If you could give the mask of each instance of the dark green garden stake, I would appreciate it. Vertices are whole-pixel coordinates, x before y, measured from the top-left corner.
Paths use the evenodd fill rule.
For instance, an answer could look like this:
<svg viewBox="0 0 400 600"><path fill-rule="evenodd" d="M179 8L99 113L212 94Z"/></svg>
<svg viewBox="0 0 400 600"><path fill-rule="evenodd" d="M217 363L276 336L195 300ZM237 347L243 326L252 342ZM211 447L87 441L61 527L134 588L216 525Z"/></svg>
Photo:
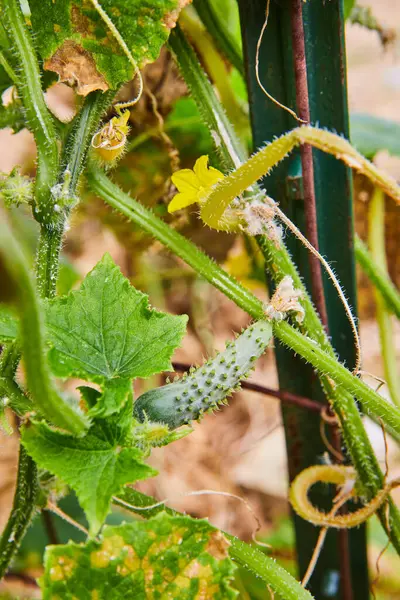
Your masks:
<svg viewBox="0 0 400 600"><path fill-rule="evenodd" d="M344 20L341 0L308 0L303 5L303 22L307 69L308 94L311 122L348 136L348 120L344 46ZM352 183L350 170L330 156L314 151L314 176L319 248L333 265L352 307L356 304L353 244ZM308 588L318 600L366 600L369 596L365 526L344 535L330 530ZM271 102L260 89L255 76L255 60L256 46L265 17L266 0L239 0L246 71L247 75L254 148L258 147L298 125L292 116ZM288 107L297 110L292 41L291 11L297 2L289 0L271 0L269 21L260 50L260 77L268 92ZM282 409L286 438L290 478L306 467L320 462L326 448L321 440L319 416L283 404ZM264 182L269 194L278 202L292 220L305 232L304 202L300 153L296 152L277 166ZM321 401L326 401L314 372L289 351L277 344L276 353L280 385L282 389ZM355 358L352 334L342 306L333 287L323 276L329 329L333 345L341 358L349 367L353 366ZM318 529L294 516L300 578L304 575L316 542ZM310 273L307 253L301 245L288 235L288 246L310 291ZM330 502L327 490L321 487L314 492L313 501L326 507Z"/></svg>

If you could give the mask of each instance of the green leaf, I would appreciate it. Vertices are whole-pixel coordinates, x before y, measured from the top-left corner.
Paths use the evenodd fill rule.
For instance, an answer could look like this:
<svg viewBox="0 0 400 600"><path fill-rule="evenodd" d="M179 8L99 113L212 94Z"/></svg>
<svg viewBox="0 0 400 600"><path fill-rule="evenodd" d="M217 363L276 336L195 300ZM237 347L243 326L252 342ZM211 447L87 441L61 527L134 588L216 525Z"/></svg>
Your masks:
<svg viewBox="0 0 400 600"><path fill-rule="evenodd" d="M79 290L71 292L68 296L49 301L47 307L47 325L48 339L52 347L49 355L50 365L54 373L61 377L72 376L99 383L103 386L104 395L99 399L99 406L92 409L92 414L104 416L111 414L123 406L130 388L129 380L136 377L145 378L165 370L173 370L170 360L174 350L180 343L185 331L187 316L174 316L152 310L148 304L148 297L130 285L107 253L93 270L86 276Z"/></svg>
<svg viewBox="0 0 400 600"><path fill-rule="evenodd" d="M101 541L91 541L84 545L72 544L48 547L45 556L45 573L41 580L43 600L53 600L57 598L87 600L101 599L114 600L142 600L149 598L191 600L206 598L217 600L227 600L237 598L237 593L230 586L235 568L228 556L229 541L205 520L195 520L186 516L172 516L162 513L146 522L135 522L114 527L105 527Z"/></svg>
<svg viewBox="0 0 400 600"><path fill-rule="evenodd" d="M107 419L107 421L99 421L92 427L84 438L78 438L53 430L44 423L32 423L24 427L22 433L22 441L27 451L40 467L48 470L69 485L74 490L90 524L90 534L95 535L102 525L109 511L111 499L126 483L130 483L156 475L155 471L143 463L143 453L136 448L121 448L125 433L125 427L119 427L119 419ZM131 413L131 407L128 403L126 411Z"/></svg>
<svg viewBox="0 0 400 600"><path fill-rule="evenodd" d="M12 310L7 307L3 305L0 305L0 342L4 343L12 341L17 338L18 332L18 319Z"/></svg>
<svg viewBox="0 0 400 600"><path fill-rule="evenodd" d="M66 0L54 2L53 0L30 0L31 20L37 45L44 62L44 68L58 73L61 81L65 81L75 84L78 94L86 95L94 90L117 89L120 84L129 80L134 76L134 68L111 29L105 22L92 3L85 0ZM99 3L124 41L139 67L146 62L152 62L158 57L161 47L166 41L179 13L179 0L101 0Z"/></svg>
<svg viewBox="0 0 400 600"><path fill-rule="evenodd" d="M350 121L351 131L351 140L360 152L368 158L373 158L377 152L384 149L394 156L400 156L400 123L390 120L373 116L368 114L356 114L351 115Z"/></svg>

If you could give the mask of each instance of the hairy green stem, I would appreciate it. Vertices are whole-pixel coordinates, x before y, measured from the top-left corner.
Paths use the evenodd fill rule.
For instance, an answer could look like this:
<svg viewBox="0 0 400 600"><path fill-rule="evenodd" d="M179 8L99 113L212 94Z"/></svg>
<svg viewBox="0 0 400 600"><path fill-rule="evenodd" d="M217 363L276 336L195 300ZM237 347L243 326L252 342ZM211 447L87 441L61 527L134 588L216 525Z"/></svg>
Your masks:
<svg viewBox="0 0 400 600"><path fill-rule="evenodd" d="M217 287L228 297L232 299L237 305L257 319L264 318L263 303L206 255L195 245L155 216L152 212L126 194L117 186L92 162L88 170L88 181L92 190L100 196L105 202L119 211L166 246L172 252L181 258L188 264L200 275Z"/></svg>
<svg viewBox="0 0 400 600"><path fill-rule="evenodd" d="M230 172L248 158L236 137L234 130L216 96L214 91L183 32L178 29L170 38L170 44L176 56L179 67L197 105L201 116L206 126L212 131L216 131L213 137L222 167L226 171ZM334 386L328 377L320 373L320 380L324 390L338 418L347 450L358 473L368 499L375 497L384 483L383 475L362 422L358 408L353 398L345 388ZM288 274L293 280L295 288L303 291L302 304L305 310L304 322L300 325L295 324L301 332L317 342L328 355L335 359L335 353L322 324L295 265L283 242L278 245L271 239L264 235L258 235L257 241L265 260L268 273L277 285ZM386 516L381 512L380 517L383 525L398 551L400 551L400 517L390 500L392 525L388 531ZM253 184L252 188L256 193L261 191L257 184ZM375 415L375 419L379 424L379 417Z"/></svg>
<svg viewBox="0 0 400 600"><path fill-rule="evenodd" d="M17 76L12 67L10 64L2 51L0 51L0 64L4 69L9 77L16 86L18 81Z"/></svg>
<svg viewBox="0 0 400 600"><path fill-rule="evenodd" d="M7 222L5 213L1 210L0 237L0 251L7 270L12 280L12 289L20 318L21 344L25 362L26 376L29 389L36 406L42 414L56 425L78 435L84 432L88 424L83 414L73 410L72 406L58 396L53 388L45 359L44 326L33 280L29 271L26 259Z"/></svg>
<svg viewBox="0 0 400 600"><path fill-rule="evenodd" d="M397 289L389 278L387 273L374 259L361 239L356 234L355 239L355 253L357 261L375 288L377 292L379 292L385 302L387 310L394 314L400 320L400 295Z"/></svg>
<svg viewBox="0 0 400 600"><path fill-rule="evenodd" d="M313 596L306 590L302 587L300 583L273 559L267 556L257 548L246 543L240 540L237 537L224 533L230 543L229 550L230 557L239 565L248 569L261 579L277 594L282 598L286 600L312 600ZM123 492L113 499L114 504L148 519L163 511L175 516L180 513L168 508L163 504L148 510L140 510L146 507L157 503L156 499L145 495L132 488L126 487Z"/></svg>
<svg viewBox="0 0 400 600"><path fill-rule="evenodd" d="M379 331L385 377L392 401L398 406L400 406L400 383L397 370L396 351L393 335L391 316L387 310L385 303L378 289L375 289L376 314ZM369 230L368 237L371 254L374 261L382 271L387 273L387 267L385 247L385 225L384 221L385 213L385 201L383 192L379 188L375 188L374 193L370 202L368 214Z"/></svg>
<svg viewBox="0 0 400 600"><path fill-rule="evenodd" d="M56 229L47 227L46 225L42 225L41 227L36 258L36 270L37 288L41 297L46 298L51 298L55 296L59 265L59 257L61 249L64 225L60 224Z"/></svg>
<svg viewBox="0 0 400 600"><path fill-rule="evenodd" d="M0 580L2 579L25 534L27 528L34 513L39 488L37 478L37 468L34 462L29 456L21 444L19 454L18 473L13 505L10 517L7 523L0 540Z"/></svg>
<svg viewBox="0 0 400 600"><path fill-rule="evenodd" d="M329 377L337 384L341 385L361 402L364 412L372 417L380 418L396 440L400 442L400 409L393 406L360 379L354 375L333 357L328 354L317 345L304 336L285 321L274 324L274 334L279 340L301 356L315 368Z"/></svg>
<svg viewBox="0 0 400 600"><path fill-rule="evenodd" d="M249 123L248 118L232 87L227 68L226 63L218 52L209 33L198 19L191 16L190 11L184 11L181 15L179 20L182 28L190 37L208 73L218 92L221 102L225 109L232 123L235 123L235 129L241 135L246 135L249 130Z"/></svg>
<svg viewBox="0 0 400 600"><path fill-rule="evenodd" d="M169 40L169 45L175 56L185 81L195 100L201 116L211 133L220 139L215 147L223 168L228 171L239 166L247 157L246 151L236 136L233 128L224 110L215 95L212 85L199 64L196 54L178 25L171 33Z"/></svg>
<svg viewBox="0 0 400 600"><path fill-rule="evenodd" d="M15 411L18 416L23 417L25 414L33 409L32 403L24 393L14 379L3 377L0 376L0 398L2 398L4 403L4 398L8 398L8 405Z"/></svg>
<svg viewBox="0 0 400 600"><path fill-rule="evenodd" d="M190 241L156 217L153 213L119 189L102 171L92 164L90 168L88 178L91 189L107 202L157 239L194 269L203 277L222 292L255 319L265 319L264 304L202 252ZM386 403L384 399L351 373L332 356L328 354L314 341L303 335L285 322L274 324L275 335L301 355L317 369L339 383L345 385L347 390L352 391L371 413L381 418L388 427L400 437L400 411Z"/></svg>
<svg viewBox="0 0 400 600"><path fill-rule="evenodd" d="M18 60L20 71L18 78L18 90L24 104L27 122L34 135L37 147L38 157L37 161L38 165L35 187L35 202L34 213L37 220L43 223L53 223L59 221L59 216L54 213L51 191L57 180L58 166L59 159L56 132L52 117L46 105L40 83L40 71L33 43L25 23L23 14L18 0L3 0L2 4L4 23Z"/></svg>
<svg viewBox="0 0 400 600"><path fill-rule="evenodd" d="M387 418L385 425L390 433L397 437L400 433L400 414L369 387L355 377L335 359L333 349L329 354L320 348L316 342L298 332L286 323L275 324L275 334L285 343L289 343L301 355L325 375L323 379L333 406L338 415L350 455L369 498L375 496L383 483L383 476L364 428L356 404L348 392L353 390L369 411L376 410L374 417L379 420ZM119 211L163 244L255 319L265 318L263 303L202 252L195 245L155 216L152 212L123 192L97 167L92 162L88 172L88 179L91 189L101 197L111 206ZM392 507L392 520L396 525L391 526L390 537L400 553L400 517ZM336 379L346 387L334 389L328 378ZM381 523L385 526L386 521L383 515ZM290 340L286 341L285 334Z"/></svg>
<svg viewBox="0 0 400 600"><path fill-rule="evenodd" d="M80 176L85 165L92 138L98 128L103 115L111 103L115 95L115 89L105 93L98 91L92 92L86 97L83 105L77 116L75 117L73 125L65 144L61 158L62 167L61 172L66 170L70 171L69 188L70 195L74 196L76 192Z"/></svg>

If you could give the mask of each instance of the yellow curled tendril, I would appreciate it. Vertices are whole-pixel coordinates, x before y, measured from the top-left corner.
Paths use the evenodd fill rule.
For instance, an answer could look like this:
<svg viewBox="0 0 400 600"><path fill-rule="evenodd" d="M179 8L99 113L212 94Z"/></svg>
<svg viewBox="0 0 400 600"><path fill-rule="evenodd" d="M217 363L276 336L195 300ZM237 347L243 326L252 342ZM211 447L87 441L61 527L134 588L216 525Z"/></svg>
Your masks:
<svg viewBox="0 0 400 600"><path fill-rule="evenodd" d="M316 465L303 470L294 480L290 486L289 499L294 511L305 520L310 522L317 526L344 529L356 527L373 515L384 503L393 488L400 486L400 479L388 483L364 506L354 512L341 515L323 512L312 504L309 498L309 492L312 486L317 483L330 483L342 488L335 501L347 496L351 498L357 498L356 479L356 473L354 468L341 465Z"/></svg>

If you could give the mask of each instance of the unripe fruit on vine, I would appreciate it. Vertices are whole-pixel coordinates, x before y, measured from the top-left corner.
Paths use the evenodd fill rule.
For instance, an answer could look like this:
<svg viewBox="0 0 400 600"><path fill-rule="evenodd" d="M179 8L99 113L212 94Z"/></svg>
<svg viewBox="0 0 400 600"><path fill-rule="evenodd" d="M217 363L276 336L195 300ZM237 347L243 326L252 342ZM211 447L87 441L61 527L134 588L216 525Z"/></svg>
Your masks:
<svg viewBox="0 0 400 600"><path fill-rule="evenodd" d="M256 359L262 355L271 340L272 334L271 324L265 321L258 321L245 330L234 341L227 344L226 350L182 378L176 382L148 391L138 398L134 404L133 417L143 423L146 418L151 422L158 422L167 424L170 429L175 429L192 421L200 419L204 413L213 411L227 399L254 367Z"/></svg>

